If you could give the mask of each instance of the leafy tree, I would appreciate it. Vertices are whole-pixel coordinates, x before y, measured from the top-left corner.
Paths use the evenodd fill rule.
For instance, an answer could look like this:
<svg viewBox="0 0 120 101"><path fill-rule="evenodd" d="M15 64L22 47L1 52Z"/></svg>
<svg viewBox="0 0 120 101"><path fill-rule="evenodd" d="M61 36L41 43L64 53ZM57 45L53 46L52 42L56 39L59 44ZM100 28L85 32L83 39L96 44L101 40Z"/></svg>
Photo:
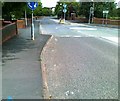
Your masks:
<svg viewBox="0 0 120 101"><path fill-rule="evenodd" d="M23 17L24 13L23 14L24 8L26 4L25 2L3 2L2 7L2 16L4 19L11 20L12 15L15 15L15 18L18 18Z"/></svg>
<svg viewBox="0 0 120 101"><path fill-rule="evenodd" d="M26 2L3 2L2 5L2 18L6 19L7 20L11 20L12 19L12 15L14 15L16 19L23 18L24 17L25 9L27 13L27 14L28 15L26 16L31 18L31 11L32 13L31 9L29 9ZM34 15L36 16L37 15L42 15L42 3L40 2L39 1L38 6L34 11Z"/></svg>
<svg viewBox="0 0 120 101"><path fill-rule="evenodd" d="M114 11L115 11L116 7L116 4L113 2L94 2L94 17L102 18L103 16L103 10L109 10L109 17L114 16L116 15ZM93 7L93 3L91 2L81 2L83 3L79 2L81 3L80 10L79 14L82 15L83 15L87 18L89 18L90 8L91 7Z"/></svg>
<svg viewBox="0 0 120 101"><path fill-rule="evenodd" d="M42 9L42 15L44 16L48 16L52 15L52 9L45 7Z"/></svg>
<svg viewBox="0 0 120 101"><path fill-rule="evenodd" d="M66 17L71 17L71 13L76 13L78 16L79 11L80 3L76 2L57 2L57 4L55 8L55 13L58 17L58 18L62 16L62 18L64 13L63 12L64 7L63 9L63 4L66 4L67 5L66 10L67 8Z"/></svg>
<svg viewBox="0 0 120 101"><path fill-rule="evenodd" d="M40 2L39 1L38 6L34 11L34 15L37 16L41 16L42 14L42 3Z"/></svg>

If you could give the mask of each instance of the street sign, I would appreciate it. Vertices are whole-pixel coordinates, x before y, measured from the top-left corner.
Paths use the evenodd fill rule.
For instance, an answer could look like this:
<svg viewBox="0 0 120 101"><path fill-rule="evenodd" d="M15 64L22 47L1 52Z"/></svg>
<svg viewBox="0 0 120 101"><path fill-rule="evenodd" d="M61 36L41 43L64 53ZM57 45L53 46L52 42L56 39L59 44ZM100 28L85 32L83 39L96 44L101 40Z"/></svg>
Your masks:
<svg viewBox="0 0 120 101"><path fill-rule="evenodd" d="M67 9L63 9L63 12L66 13L67 11Z"/></svg>
<svg viewBox="0 0 120 101"><path fill-rule="evenodd" d="M37 8L38 4L38 2L29 2L27 3L28 7L32 10L35 10Z"/></svg>
<svg viewBox="0 0 120 101"><path fill-rule="evenodd" d="M33 16L33 10L35 10L37 8L38 4L38 2L29 2L27 3L28 7L32 10L32 19L31 23L32 21L31 28L31 39L34 40L34 29Z"/></svg>
<svg viewBox="0 0 120 101"><path fill-rule="evenodd" d="M110 11L106 10L104 12L103 10L103 15L104 13L108 14L109 12Z"/></svg>
<svg viewBox="0 0 120 101"><path fill-rule="evenodd" d="M65 4L63 4L63 7L66 8L68 6Z"/></svg>
<svg viewBox="0 0 120 101"><path fill-rule="evenodd" d="M90 7L90 13L93 14L94 12L94 8L92 7Z"/></svg>

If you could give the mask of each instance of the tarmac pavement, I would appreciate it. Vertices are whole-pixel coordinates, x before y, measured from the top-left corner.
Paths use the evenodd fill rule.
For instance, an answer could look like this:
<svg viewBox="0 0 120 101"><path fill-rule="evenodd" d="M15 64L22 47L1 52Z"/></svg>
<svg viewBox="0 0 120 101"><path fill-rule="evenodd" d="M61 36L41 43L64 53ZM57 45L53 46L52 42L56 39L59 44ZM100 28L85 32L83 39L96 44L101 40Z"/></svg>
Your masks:
<svg viewBox="0 0 120 101"><path fill-rule="evenodd" d="M14 99L43 99L43 86L42 79L40 58L40 54L43 48L47 41L50 37L50 35L40 35L39 30L39 21L37 22L36 20L35 25L35 41L31 40L31 29L32 28L28 27L24 29L19 29L19 33L18 36L16 36L4 43L2 47L3 47L2 50L2 99L7 99L8 96L10 96Z"/></svg>

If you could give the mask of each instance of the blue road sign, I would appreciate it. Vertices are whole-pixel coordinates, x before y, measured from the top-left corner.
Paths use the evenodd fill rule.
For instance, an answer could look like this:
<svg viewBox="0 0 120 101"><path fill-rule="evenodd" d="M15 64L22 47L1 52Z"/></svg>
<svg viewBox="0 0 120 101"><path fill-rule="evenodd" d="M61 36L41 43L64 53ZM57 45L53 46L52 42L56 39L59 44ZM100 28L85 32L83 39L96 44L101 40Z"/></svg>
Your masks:
<svg viewBox="0 0 120 101"><path fill-rule="evenodd" d="M37 8L38 4L38 2L29 2L27 3L28 7L32 10L35 10Z"/></svg>
<svg viewBox="0 0 120 101"><path fill-rule="evenodd" d="M8 96L8 97L7 101L13 101L11 96Z"/></svg>
<svg viewBox="0 0 120 101"><path fill-rule="evenodd" d="M66 13L67 11L67 9L63 9L63 12Z"/></svg>
<svg viewBox="0 0 120 101"><path fill-rule="evenodd" d="M68 6L65 4L63 4L63 7L66 8Z"/></svg>

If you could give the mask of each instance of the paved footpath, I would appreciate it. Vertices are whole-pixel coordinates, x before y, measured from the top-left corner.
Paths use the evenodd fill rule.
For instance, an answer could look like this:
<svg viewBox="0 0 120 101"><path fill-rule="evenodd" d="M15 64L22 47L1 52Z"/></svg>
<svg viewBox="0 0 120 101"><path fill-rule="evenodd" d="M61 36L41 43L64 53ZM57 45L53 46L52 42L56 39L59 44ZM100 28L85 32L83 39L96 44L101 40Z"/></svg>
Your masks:
<svg viewBox="0 0 120 101"><path fill-rule="evenodd" d="M30 40L30 31L31 31L30 27L23 29L19 29L19 34L20 35L16 36L5 43L3 44L2 55L2 94L2 98L5 99L9 96L10 96L14 99L42 99L43 97L43 86L42 81L41 66L39 56L40 58L40 54L45 44L49 38L51 36L47 35L40 35L39 32L39 21L37 22L36 20L35 27L35 40Z"/></svg>

